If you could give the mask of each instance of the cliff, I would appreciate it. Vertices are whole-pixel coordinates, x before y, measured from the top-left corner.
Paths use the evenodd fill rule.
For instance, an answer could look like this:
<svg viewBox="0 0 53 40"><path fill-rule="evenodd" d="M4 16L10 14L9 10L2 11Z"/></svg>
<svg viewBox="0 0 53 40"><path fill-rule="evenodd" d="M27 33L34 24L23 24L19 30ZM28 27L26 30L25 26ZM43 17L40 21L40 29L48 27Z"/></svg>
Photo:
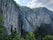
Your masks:
<svg viewBox="0 0 53 40"><path fill-rule="evenodd" d="M12 0L7 0L3 1L5 0L0 0L0 8L3 12L4 18L4 25L7 29L9 34L10 34L11 27L13 27L13 29L16 28L18 32L19 27L17 26L19 25L18 22L18 16L20 12L19 11L19 5L15 4L17 3Z"/></svg>
<svg viewBox="0 0 53 40"><path fill-rule="evenodd" d="M26 31L27 32L34 32L37 26L39 27L43 24L49 24L51 26L47 29L51 28L52 32L53 30L52 31L53 27L53 12L44 7L37 8L31 9L27 7L23 7L22 5L22 7L17 4L16 4L14 0L7 0L3 1L5 0L0 0L0 10L2 10L4 18L4 25L7 29L9 34L12 32L10 31L12 27L14 31L15 27L18 32L22 32L22 30Z"/></svg>

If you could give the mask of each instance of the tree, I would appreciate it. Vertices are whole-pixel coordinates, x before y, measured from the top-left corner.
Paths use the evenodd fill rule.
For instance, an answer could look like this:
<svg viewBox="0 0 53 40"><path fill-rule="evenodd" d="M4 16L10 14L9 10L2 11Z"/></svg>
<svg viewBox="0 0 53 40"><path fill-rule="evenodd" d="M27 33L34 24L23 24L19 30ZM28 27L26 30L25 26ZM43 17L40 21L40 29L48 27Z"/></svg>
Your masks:
<svg viewBox="0 0 53 40"><path fill-rule="evenodd" d="M11 35L9 35L7 40L21 40L21 38L19 34L16 29L16 27L14 31L12 25L11 27Z"/></svg>
<svg viewBox="0 0 53 40"><path fill-rule="evenodd" d="M4 23L3 18L2 11L0 9L0 40L6 40L7 32L5 27L3 25L3 21Z"/></svg>
<svg viewBox="0 0 53 40"><path fill-rule="evenodd" d="M42 40L43 35L42 32L42 28L37 26L35 27L37 27L35 31L34 31L36 39L41 40Z"/></svg>
<svg viewBox="0 0 53 40"><path fill-rule="evenodd" d="M42 39L40 31L40 29L37 25L37 27L34 33L35 33L35 35L36 39L41 40Z"/></svg>

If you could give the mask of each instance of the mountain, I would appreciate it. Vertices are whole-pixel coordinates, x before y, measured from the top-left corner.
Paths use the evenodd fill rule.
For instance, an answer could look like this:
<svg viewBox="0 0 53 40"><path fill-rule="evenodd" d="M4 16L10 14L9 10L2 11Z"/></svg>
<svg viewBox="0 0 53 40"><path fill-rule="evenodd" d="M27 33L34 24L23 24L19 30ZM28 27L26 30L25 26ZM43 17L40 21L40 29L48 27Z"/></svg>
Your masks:
<svg viewBox="0 0 53 40"><path fill-rule="evenodd" d="M31 9L27 7L21 7L22 11L24 14L23 25L23 29L28 32L33 32L35 28L34 28L36 23L35 20L36 22L36 17L35 12Z"/></svg>
<svg viewBox="0 0 53 40"><path fill-rule="evenodd" d="M36 17L39 18L40 22L43 22L47 24L51 24L53 21L53 12L44 7L42 7L34 9L35 15L36 13ZM36 11L35 11L36 9L38 10Z"/></svg>
<svg viewBox="0 0 53 40"><path fill-rule="evenodd" d="M3 1L5 0L0 0L0 10L2 10L5 20L4 18L4 25L7 29L9 34L11 31L10 31L12 27L14 31L15 27L18 32L22 32L22 30L26 31L27 32L34 32L35 31L37 26L41 28L44 28L44 26L45 24L49 25L49 27L47 26L45 27L47 29L48 27L49 32L51 32L49 31L53 32L53 12L44 7L42 7L31 9L27 7L23 6L18 6L20 5L16 4L16 2L12 0L7 0ZM50 29L51 29L52 30L50 30Z"/></svg>
<svg viewBox="0 0 53 40"><path fill-rule="evenodd" d="M21 7L24 13L25 18L24 16L24 23L23 21L24 25L23 28L27 31L29 31L30 32L35 30L36 26L39 26L41 28L40 26L42 25L43 26L42 24L46 24L51 26L47 27L48 28L47 32L49 29L52 33L53 29L52 31L53 27L53 12L44 7L42 7L31 9L27 7Z"/></svg>
<svg viewBox="0 0 53 40"><path fill-rule="evenodd" d="M37 8L33 9L36 15L37 19L37 21L38 19L37 24L39 20L40 25L43 25L41 26L43 27L40 26L40 30L42 28L44 29L45 27L46 32L44 33L53 33L53 12L44 7L39 7L41 8ZM37 10L36 11L36 9L37 9ZM46 24L48 25L45 25ZM42 30L42 32L43 32L43 31Z"/></svg>

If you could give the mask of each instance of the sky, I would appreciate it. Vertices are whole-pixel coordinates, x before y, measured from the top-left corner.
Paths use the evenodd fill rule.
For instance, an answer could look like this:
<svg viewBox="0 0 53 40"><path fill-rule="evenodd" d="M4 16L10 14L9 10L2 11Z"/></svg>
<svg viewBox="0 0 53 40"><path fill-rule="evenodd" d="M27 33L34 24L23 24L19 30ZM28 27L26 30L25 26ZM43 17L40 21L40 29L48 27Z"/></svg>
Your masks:
<svg viewBox="0 0 53 40"><path fill-rule="evenodd" d="M52 11L53 11L53 0L15 0L16 2L17 3L21 6L26 6L32 8L43 7L45 7Z"/></svg>

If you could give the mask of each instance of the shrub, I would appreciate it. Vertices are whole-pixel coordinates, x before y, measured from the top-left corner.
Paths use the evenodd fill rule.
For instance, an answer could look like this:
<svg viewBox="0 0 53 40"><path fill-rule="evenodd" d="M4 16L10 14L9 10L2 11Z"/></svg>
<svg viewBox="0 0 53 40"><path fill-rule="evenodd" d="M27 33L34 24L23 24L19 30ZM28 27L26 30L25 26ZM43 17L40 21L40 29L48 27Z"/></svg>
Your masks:
<svg viewBox="0 0 53 40"><path fill-rule="evenodd" d="M53 35L47 35L42 39L45 40L53 40Z"/></svg>
<svg viewBox="0 0 53 40"><path fill-rule="evenodd" d="M33 32L29 32L26 36L26 40L36 40Z"/></svg>

